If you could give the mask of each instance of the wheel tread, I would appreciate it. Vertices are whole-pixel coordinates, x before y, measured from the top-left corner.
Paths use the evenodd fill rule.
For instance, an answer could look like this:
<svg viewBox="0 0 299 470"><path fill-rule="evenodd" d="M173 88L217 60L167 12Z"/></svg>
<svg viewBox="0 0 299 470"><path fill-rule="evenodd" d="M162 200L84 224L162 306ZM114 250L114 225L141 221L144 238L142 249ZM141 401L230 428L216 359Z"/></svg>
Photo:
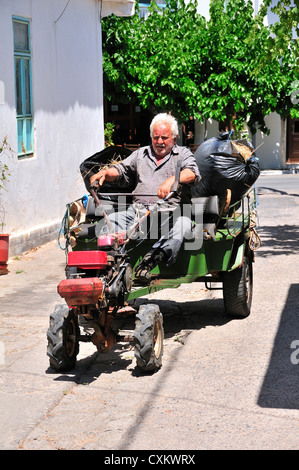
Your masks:
<svg viewBox="0 0 299 470"><path fill-rule="evenodd" d="M163 318L158 306L154 304L140 306L139 311L136 315L136 319L134 335L135 341L135 357L139 368L143 370L152 372L158 370L161 366L162 362L164 333L163 328ZM161 345L158 357L157 358L154 349L154 331L156 322L159 322L159 333L163 336L158 340L161 340Z"/></svg>

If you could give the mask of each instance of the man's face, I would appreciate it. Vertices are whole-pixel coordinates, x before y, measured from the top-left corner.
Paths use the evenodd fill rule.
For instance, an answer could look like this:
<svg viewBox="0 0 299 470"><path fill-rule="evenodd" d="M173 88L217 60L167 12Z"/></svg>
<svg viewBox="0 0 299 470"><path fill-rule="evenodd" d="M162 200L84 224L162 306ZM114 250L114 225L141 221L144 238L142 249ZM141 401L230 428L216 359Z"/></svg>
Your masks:
<svg viewBox="0 0 299 470"><path fill-rule="evenodd" d="M158 158L162 158L168 154L171 150L176 142L176 138L173 138L171 130L171 126L168 124L157 123L154 127L153 130L152 143L156 157Z"/></svg>

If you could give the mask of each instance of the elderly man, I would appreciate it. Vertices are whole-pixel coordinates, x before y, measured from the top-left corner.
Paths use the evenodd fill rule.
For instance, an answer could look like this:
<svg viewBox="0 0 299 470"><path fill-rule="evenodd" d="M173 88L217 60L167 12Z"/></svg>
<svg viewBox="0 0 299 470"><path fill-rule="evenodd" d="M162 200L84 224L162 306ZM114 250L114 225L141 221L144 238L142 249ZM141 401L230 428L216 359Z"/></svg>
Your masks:
<svg viewBox="0 0 299 470"><path fill-rule="evenodd" d="M164 261L168 266L174 263L184 238L191 229L191 220L187 217L182 216L176 217L171 216L176 211L181 208L183 204L190 203L190 186L199 181L200 177L197 165L193 155L189 149L176 145L178 134L178 127L176 119L170 115L162 113L155 116L150 126L152 145L141 148L134 152L122 162L100 171L91 177L91 184L98 182L100 186L106 181L115 182L121 187L131 186L133 180L137 184L132 194L134 205L130 206L127 211L113 214L109 217L116 232L127 229L129 225L133 223L136 214L134 209L136 203L150 210L159 199L165 199L171 192L176 182L176 170L180 165L180 171L177 175L178 182L182 185L180 191L175 192L173 196L163 204L163 210L167 209L170 213L171 224L168 236L161 237L153 246L151 251L147 253L135 271L135 276L141 280L146 281L150 280L150 272L159 262Z"/></svg>

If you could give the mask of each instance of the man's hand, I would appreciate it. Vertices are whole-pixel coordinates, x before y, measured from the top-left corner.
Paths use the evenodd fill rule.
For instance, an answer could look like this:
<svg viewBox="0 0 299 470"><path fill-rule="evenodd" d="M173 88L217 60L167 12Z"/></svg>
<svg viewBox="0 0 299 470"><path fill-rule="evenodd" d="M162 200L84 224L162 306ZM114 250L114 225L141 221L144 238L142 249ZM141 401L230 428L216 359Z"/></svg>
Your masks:
<svg viewBox="0 0 299 470"><path fill-rule="evenodd" d="M173 185L175 181L175 176L172 176L163 182L158 189L157 194L157 195L160 199L164 199L170 192Z"/></svg>
<svg viewBox="0 0 299 470"><path fill-rule="evenodd" d="M90 178L90 184L92 185L96 182L98 182L99 186L102 186L103 182L104 183L106 175L106 171L105 170L101 170L101 171L94 175Z"/></svg>
<svg viewBox="0 0 299 470"><path fill-rule="evenodd" d="M171 176L171 177L167 179L162 183L158 189L158 190L157 194L159 198L164 199L171 191L173 184L174 186L175 180L175 176ZM187 169L183 169L180 173L179 183L183 183L188 184L193 183L196 177L195 172L194 174L192 170L185 168Z"/></svg>

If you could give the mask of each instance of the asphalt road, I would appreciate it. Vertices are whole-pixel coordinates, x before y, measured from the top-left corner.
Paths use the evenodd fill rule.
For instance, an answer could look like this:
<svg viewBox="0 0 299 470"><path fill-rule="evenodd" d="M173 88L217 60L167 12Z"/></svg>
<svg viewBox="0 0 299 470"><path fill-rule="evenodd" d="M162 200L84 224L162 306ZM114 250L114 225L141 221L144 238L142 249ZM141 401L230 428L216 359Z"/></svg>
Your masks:
<svg viewBox="0 0 299 470"><path fill-rule="evenodd" d="M254 294L251 316L242 320L231 320L225 316L221 291L206 291L203 285L195 283L160 292L138 302L158 302L164 317L165 343L162 369L152 375L142 375L136 370L133 350L129 344L120 343L106 355L98 354L93 345L82 343L76 369L67 374L57 374L50 371L46 354L46 333L50 313L60 301L55 287L64 277L64 252L53 242L9 262L10 274L0 277L0 448L31 450L102 450L109 458L121 450L133 454L133 450L192 452L192 450L241 449L299 449L299 251L299 175L261 175L257 183L259 223L258 232L262 240L254 265ZM133 328L131 321L122 328Z"/></svg>

